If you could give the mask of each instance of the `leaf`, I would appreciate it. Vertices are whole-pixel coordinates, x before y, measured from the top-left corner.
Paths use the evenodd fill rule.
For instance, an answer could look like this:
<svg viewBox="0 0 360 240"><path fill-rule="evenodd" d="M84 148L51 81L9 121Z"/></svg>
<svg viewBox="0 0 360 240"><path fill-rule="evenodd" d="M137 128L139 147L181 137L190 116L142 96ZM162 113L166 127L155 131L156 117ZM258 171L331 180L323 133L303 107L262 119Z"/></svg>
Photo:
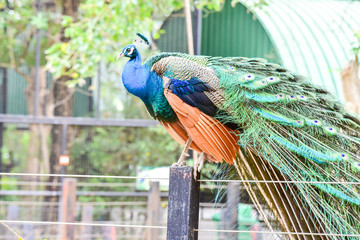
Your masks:
<svg viewBox="0 0 360 240"><path fill-rule="evenodd" d="M31 25L35 25L38 29L46 30L48 26L48 20L43 13L42 14L41 12L36 15L34 15L31 19L30 23Z"/></svg>
<svg viewBox="0 0 360 240"><path fill-rule="evenodd" d="M61 48L61 44L55 44L53 45L44 52L49 55L52 54L53 54Z"/></svg>
<svg viewBox="0 0 360 240"><path fill-rule="evenodd" d="M73 19L71 16L64 15L63 17L62 15L62 19L61 24L63 27L67 27L68 26L72 23Z"/></svg>

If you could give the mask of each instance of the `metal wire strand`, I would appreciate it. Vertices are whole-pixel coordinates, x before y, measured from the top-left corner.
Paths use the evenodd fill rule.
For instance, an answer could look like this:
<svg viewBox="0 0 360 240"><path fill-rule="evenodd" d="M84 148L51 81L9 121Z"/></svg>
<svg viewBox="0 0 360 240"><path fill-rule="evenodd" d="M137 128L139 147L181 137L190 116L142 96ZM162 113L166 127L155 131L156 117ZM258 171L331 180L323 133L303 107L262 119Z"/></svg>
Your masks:
<svg viewBox="0 0 360 240"><path fill-rule="evenodd" d="M317 236L326 236L345 237L360 237L360 234L343 234L323 233L311 233L295 232L291 232L271 231L257 231L237 230L223 230L203 229L194 229L194 231L201 232L207 232L226 233L250 233L267 234L286 235L298 235Z"/></svg>
<svg viewBox="0 0 360 240"><path fill-rule="evenodd" d="M57 177L61 177L84 178L102 178L125 179L138 179L159 180L169 180L169 178L161 177L152 177L130 176L116 176L94 175L87 175L65 174L46 174L24 173L0 173L0 175L7 176L27 176L50 177L50 176ZM296 184L345 184L360 185L360 182L338 182L316 181L286 181L254 180L234 180L214 179L198 180L200 182L217 182L228 183L232 182L241 183L282 183L289 184L287 183Z"/></svg>
<svg viewBox="0 0 360 240"><path fill-rule="evenodd" d="M85 226L90 226L113 227L120 227L137 228L160 229L167 229L167 226L161 226L139 225L113 224L91 223L69 222L63 222L31 221L9 220L2 220L1 222L4 224L23 224L46 225L62 225ZM225 230L203 229L194 229L194 231L201 232L205 232L228 233L252 233L265 234L288 235L296 235L319 236L325 236L346 237L360 237L360 234L343 234L321 233L314 233L292 232L270 231L259 231L237 230Z"/></svg>
<svg viewBox="0 0 360 240"><path fill-rule="evenodd" d="M110 227L120 227L135 228L139 228L158 229L165 229L168 227L164 226L157 226L143 225L139 225L119 224L113 224L93 223L73 222L61 222L41 221L31 221L13 220L1 220L2 223L13 224L25 224L44 225L64 225L83 226L91 226Z"/></svg>

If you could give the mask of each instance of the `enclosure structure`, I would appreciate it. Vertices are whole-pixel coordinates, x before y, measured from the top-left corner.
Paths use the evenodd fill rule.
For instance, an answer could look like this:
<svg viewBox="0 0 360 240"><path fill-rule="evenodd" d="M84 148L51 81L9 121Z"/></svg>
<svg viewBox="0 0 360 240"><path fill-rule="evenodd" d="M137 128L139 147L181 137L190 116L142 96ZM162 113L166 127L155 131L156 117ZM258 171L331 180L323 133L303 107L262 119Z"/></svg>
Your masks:
<svg viewBox="0 0 360 240"><path fill-rule="evenodd" d="M244 6L247 1L241 1L234 6L227 0L221 12L202 11L202 18L193 18L194 24L199 26L200 32L193 34L201 44L200 54L212 56L237 56L266 58L271 62L279 63L308 78L314 83L325 87L340 98L343 96L340 78L340 72L353 56L351 49L354 38L354 31L360 29L360 2L354 1L319 0L306 0L302 1L292 0L283 0L271 1L271 5L258 8L251 12ZM166 31L157 43L161 51L174 51L187 52L185 22L184 16L179 13L174 13L161 27Z"/></svg>
<svg viewBox="0 0 360 240"><path fill-rule="evenodd" d="M283 64L305 75L309 70L310 75L314 76L313 72L319 71L317 80L323 80L330 79L324 84L340 84L332 78L336 79L338 74L337 70L350 58L350 39L352 28L357 29L356 22L346 23L351 18L346 16L336 19L336 27L345 34L337 37L335 31L325 34L326 25L319 28L316 21L307 18L316 13L316 8L308 12L308 7L315 6L320 7L320 1L304 1L299 8L295 7L301 3L294 1L274 1L274 6L289 13L280 14L278 9L274 9L271 5L253 13L248 13L243 5L238 4L233 8L228 0L220 13L202 12L202 22L194 14L194 21L195 29L201 34L195 34L199 53L206 55L261 57L267 58L271 61ZM0 99L2 105L7 103L7 113L26 114L26 102L22 93L26 86L19 76L9 70L5 73L3 69L2 85L1 93L5 90L7 94L3 94ZM168 20L163 27L167 31L158 42L162 51L176 51L187 52L186 44L185 23L181 17ZM33 122L30 117L23 121L19 117L15 119L9 116L2 121L32 124L59 124L64 126L82 124L88 126L92 125L101 126L108 124L112 126L129 126L126 122L116 121L116 122L94 119L70 119L66 118L48 119ZM314 62L307 59L319 56L324 57L327 51L338 51L340 46L330 45L325 49L323 44L334 43L334 40L328 41L331 37L339 39L338 43L343 46L341 56L336 61L337 65L330 60L328 64L325 57L322 61ZM73 116L91 116L93 109L93 99L86 94L81 94L81 101L77 101L75 96L75 102L82 102L79 108L82 112ZM341 8L338 1L321 1L331 5L331 9L345 12L358 10L358 3L342 2ZM343 14L330 12L325 16L313 16L324 24L332 19L322 21L321 17L328 18ZM89 146L99 132L95 132L86 137L85 142ZM289 24L295 22L304 28L300 33L296 29L290 30ZM85 151L80 155L81 164L85 158L94 153ZM294 9L301 9L302 13L294 13ZM149 121L147 126L153 126L155 122ZM299 35L307 33L302 40ZM84 90L87 90L88 85L84 85ZM179 44L180 47L174 46L173 43ZM320 47L320 50L314 50L315 47ZM16 105L16 101L20 101L20 105ZM300 38L301 42L293 41ZM300 19L303 13L304 19ZM291 31L290 36L286 32ZM20 80L11 81L16 78ZM353 11L349 16L354 15ZM6 86L4 79L7 79ZM345 22L345 26L340 25ZM336 90L337 86L332 88ZM110 183L115 185L118 183Z"/></svg>

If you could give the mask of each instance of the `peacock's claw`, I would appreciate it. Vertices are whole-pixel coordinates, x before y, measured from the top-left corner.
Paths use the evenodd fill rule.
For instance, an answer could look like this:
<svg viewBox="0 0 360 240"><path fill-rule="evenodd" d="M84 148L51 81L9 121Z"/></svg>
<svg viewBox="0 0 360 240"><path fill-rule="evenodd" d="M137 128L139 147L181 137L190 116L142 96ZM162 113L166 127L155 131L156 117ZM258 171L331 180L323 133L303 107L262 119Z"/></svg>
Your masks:
<svg viewBox="0 0 360 240"><path fill-rule="evenodd" d="M180 157L178 161L172 164L172 166L186 166L186 162L185 160L188 156L189 158L189 154L185 153L183 153Z"/></svg>
<svg viewBox="0 0 360 240"><path fill-rule="evenodd" d="M185 166L187 165L185 161L179 162L179 161L174 163L170 166L174 167L178 167Z"/></svg>
<svg viewBox="0 0 360 240"><path fill-rule="evenodd" d="M185 145L185 147L178 161L172 164L172 166L186 166L186 162L185 161L190 155L188 153L189 148L192 141L193 140L189 137Z"/></svg>
<svg viewBox="0 0 360 240"><path fill-rule="evenodd" d="M193 163L194 169L194 177L196 181L197 178L197 174L200 173L204 163L206 159L205 153L203 151L200 156L197 160L194 160L194 165Z"/></svg>

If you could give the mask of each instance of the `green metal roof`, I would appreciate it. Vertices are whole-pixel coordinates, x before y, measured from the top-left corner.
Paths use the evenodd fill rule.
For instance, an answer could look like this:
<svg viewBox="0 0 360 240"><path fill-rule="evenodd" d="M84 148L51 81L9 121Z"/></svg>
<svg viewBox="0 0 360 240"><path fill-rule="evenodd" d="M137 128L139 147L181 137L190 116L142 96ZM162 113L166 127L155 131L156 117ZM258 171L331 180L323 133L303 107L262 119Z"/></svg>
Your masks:
<svg viewBox="0 0 360 240"><path fill-rule="evenodd" d="M271 2L269 6L262 9L256 9L255 14L266 29L272 41L283 64L290 69L307 77L314 83L325 87L338 96L342 97L342 87L340 77L340 72L352 57L351 48L351 43L354 37L354 30L360 30L360 2L328 0L277 0Z"/></svg>
<svg viewBox="0 0 360 240"><path fill-rule="evenodd" d="M230 6L231 1L226 1L222 11L209 14L203 13L202 23L201 54L215 56L233 56L256 57L265 58L272 62L281 63L273 44L266 31L266 29L256 18L254 19L252 13L248 13L246 7L238 3L235 7Z"/></svg>
<svg viewBox="0 0 360 240"><path fill-rule="evenodd" d="M7 78L6 97L5 101L7 114L19 114L28 115L28 106L26 97L25 92L28 84L24 78L12 69L7 69ZM76 89L77 90L74 94L73 109L73 116L77 117L82 116L88 116L92 114L92 100L89 96L88 88L90 85L90 79L86 79L86 84L81 88L77 86ZM0 95L2 93L4 86L4 82L3 75L4 69L0 67ZM3 108L3 104L1 95L0 96L0 113L5 113ZM50 79L52 78L50 74L48 74L48 84L51 84L52 80ZM29 71L25 69L25 72Z"/></svg>

